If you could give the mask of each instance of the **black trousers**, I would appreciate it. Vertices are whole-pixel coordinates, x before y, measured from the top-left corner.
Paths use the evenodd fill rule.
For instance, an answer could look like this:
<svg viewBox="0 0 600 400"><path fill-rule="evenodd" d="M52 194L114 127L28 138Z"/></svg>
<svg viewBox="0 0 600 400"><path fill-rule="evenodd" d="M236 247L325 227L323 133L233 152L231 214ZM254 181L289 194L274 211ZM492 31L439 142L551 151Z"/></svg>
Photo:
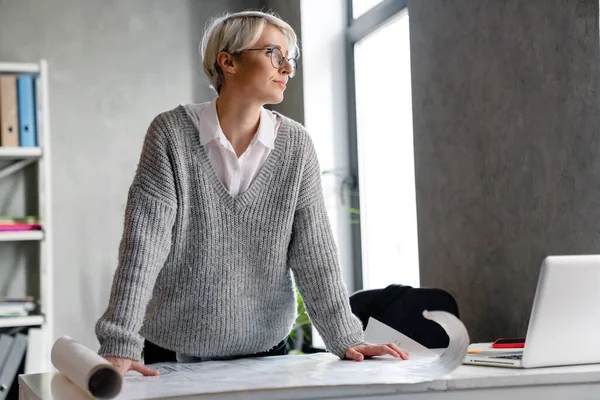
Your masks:
<svg viewBox="0 0 600 400"><path fill-rule="evenodd" d="M145 339L144 350L144 364L152 364L162 362L176 362L176 353L172 351L163 348ZM284 340L268 351L247 355L240 356L236 358L262 357L273 356L279 356L287 354L286 340Z"/></svg>

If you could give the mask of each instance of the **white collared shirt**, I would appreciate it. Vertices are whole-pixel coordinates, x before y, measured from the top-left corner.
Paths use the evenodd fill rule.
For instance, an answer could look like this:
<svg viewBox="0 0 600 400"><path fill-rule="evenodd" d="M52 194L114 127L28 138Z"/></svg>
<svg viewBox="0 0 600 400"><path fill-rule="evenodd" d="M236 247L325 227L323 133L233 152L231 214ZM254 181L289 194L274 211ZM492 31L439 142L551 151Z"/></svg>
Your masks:
<svg viewBox="0 0 600 400"><path fill-rule="evenodd" d="M256 133L245 152L238 158L232 145L223 133L219 123L216 107L216 97L212 102L185 105L185 109L197 128L199 133L201 145L205 146L209 160L217 175L230 194L235 197L245 192L258 174L274 146L275 139L281 122L274 113L261 107L260 114L260 122Z"/></svg>

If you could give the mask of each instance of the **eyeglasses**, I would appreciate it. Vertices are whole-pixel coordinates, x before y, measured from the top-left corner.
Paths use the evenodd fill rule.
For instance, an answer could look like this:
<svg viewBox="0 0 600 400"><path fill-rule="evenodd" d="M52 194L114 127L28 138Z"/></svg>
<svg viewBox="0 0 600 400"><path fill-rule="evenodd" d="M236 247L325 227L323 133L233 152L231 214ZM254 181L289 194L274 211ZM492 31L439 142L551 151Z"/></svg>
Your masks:
<svg viewBox="0 0 600 400"><path fill-rule="evenodd" d="M297 64L295 58L286 58L278 47L266 47L264 48L254 48L244 50L249 51L266 50L268 55L270 56L271 63L274 68L279 69L284 65L286 59L291 66L291 71L289 74L289 78L293 78L296 74Z"/></svg>

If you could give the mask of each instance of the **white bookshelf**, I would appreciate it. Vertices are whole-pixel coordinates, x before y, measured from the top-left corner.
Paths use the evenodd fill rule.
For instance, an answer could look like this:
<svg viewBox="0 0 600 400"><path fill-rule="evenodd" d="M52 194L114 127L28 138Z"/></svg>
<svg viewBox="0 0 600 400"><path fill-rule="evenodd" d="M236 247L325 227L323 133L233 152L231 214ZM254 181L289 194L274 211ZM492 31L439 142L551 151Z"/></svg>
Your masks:
<svg viewBox="0 0 600 400"><path fill-rule="evenodd" d="M40 65L46 61L41 59L40 63L20 63L0 62L0 72L5 73L16 73L14 74L25 73L38 74L42 72L42 65Z"/></svg>
<svg viewBox="0 0 600 400"><path fill-rule="evenodd" d="M44 239L44 231L25 231L23 232L0 232L0 242L7 241L40 241Z"/></svg>
<svg viewBox="0 0 600 400"><path fill-rule="evenodd" d="M18 327L35 326L44 326L44 316L40 315L29 315L31 316L16 317L0 318L0 328Z"/></svg>
<svg viewBox="0 0 600 400"><path fill-rule="evenodd" d="M4 147L0 146L0 160L9 160L32 159L39 159L42 155L42 147Z"/></svg>
<svg viewBox="0 0 600 400"><path fill-rule="evenodd" d="M15 74L31 74L35 76L35 88L37 137L38 147L25 148L17 147L0 147L0 163L6 167L0 169L0 180L32 164L37 164L37 183L38 209L29 211L41 218L43 231L5 232L0 232L0 242L18 242L27 241L36 242L39 247L39 265L39 274L32 274L39 277L39 293L32 293L39 298L41 315L9 318L0 318L0 328L23 327L31 327L40 326L42 343L36 343L38 364L43 371L51 371L50 352L53 341L53 304L54 300L53 291L53 252L51 200L51 162L49 105L48 86L48 66L46 60L41 60L37 63L16 63L0 62L0 74L10 73Z"/></svg>

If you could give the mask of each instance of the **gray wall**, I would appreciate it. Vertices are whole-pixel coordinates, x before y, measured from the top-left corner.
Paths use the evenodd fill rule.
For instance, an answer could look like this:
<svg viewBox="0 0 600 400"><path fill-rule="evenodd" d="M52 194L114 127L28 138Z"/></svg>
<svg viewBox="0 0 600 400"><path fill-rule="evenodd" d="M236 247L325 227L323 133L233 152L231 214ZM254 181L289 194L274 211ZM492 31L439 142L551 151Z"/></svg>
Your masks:
<svg viewBox="0 0 600 400"><path fill-rule="evenodd" d="M185 1L149 0L114 1L70 0L39 1L31 0L0 0L0 60L30 62L45 58L49 61L51 121L53 154L52 177L55 247L55 335L67 334L92 347L98 346L92 328L105 308L116 262L127 190L133 177L145 131L154 115L181 103L209 101L215 96L202 74L197 49L206 20L215 13L262 7L256 0ZM2 244L0 250L0 294L23 294L24 269L7 270L17 257L15 248ZM0 215L20 213L27 194L21 176L0 182Z"/></svg>
<svg viewBox="0 0 600 400"><path fill-rule="evenodd" d="M525 334L541 261L546 254L600 253L599 214L600 183L598 79L599 67L598 0L518 0L509 1L487 0L409 1L413 91L414 134L419 236L422 286L444 287L456 296L464 319L474 341L489 340L502 336L520 336Z"/></svg>
<svg viewBox="0 0 600 400"><path fill-rule="evenodd" d="M297 59L298 67L298 71L294 78L288 80L288 86L284 94L284 101L280 104L269 107L301 123L304 123L304 107L303 86L302 57ZM300 42L300 50L302 55L301 30L301 23L300 0L264 0L264 11L271 10L275 12L295 30Z"/></svg>

